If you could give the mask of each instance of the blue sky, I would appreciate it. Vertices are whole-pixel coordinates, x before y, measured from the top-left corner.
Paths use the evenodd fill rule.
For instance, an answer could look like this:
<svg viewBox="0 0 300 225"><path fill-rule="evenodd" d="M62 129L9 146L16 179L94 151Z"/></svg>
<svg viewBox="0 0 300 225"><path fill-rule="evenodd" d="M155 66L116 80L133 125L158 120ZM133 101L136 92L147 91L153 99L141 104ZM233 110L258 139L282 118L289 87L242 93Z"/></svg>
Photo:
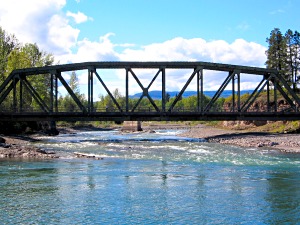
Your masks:
<svg viewBox="0 0 300 225"><path fill-rule="evenodd" d="M54 55L57 63L68 63L90 61L201 61L265 67L267 45L266 40L273 28L280 28L283 33L290 29L300 31L300 21L299 16L300 0L159 0L37 0L0 0L0 26L9 33L13 33L23 43L37 43L40 48ZM167 88L171 91L180 89L184 85L184 80L189 74L174 74ZM221 81L216 73L208 73L205 83L206 90L215 90ZM241 89L252 89L260 80L256 77L245 77L242 81ZM86 71L78 73L82 90L86 90ZM123 75L117 74L118 79L111 80L111 88L119 88L120 79ZM141 78L146 84L150 78L148 73L140 73ZM130 91L135 92L140 91L138 86L133 85ZM153 87L159 89L159 85Z"/></svg>
<svg viewBox="0 0 300 225"><path fill-rule="evenodd" d="M68 1L64 9L76 12L80 11L94 19L84 24L76 25L81 30L79 38L89 37L90 40L97 40L99 36L105 35L107 33L113 33L116 35L111 39L117 43L133 43L139 45L144 45L169 40L175 37L192 38L199 37L208 40L224 40L232 43L235 39L242 38L248 41L252 41L267 46L265 40L273 28L278 27L284 32L289 28L299 30L300 20L298 15L300 7L300 1L278 0L191 0L184 1L180 0L106 0L94 1L83 0L77 3L74 1Z"/></svg>

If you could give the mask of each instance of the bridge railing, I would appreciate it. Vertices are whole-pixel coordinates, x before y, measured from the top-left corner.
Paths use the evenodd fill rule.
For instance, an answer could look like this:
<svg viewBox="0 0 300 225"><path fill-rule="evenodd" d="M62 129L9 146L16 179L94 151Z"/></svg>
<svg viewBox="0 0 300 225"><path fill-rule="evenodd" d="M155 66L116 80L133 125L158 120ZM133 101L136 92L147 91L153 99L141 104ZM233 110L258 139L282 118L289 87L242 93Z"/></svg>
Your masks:
<svg viewBox="0 0 300 225"><path fill-rule="evenodd" d="M259 113L260 112L294 112L295 109L287 105L283 105L276 108L273 106L267 107L269 106L252 107L246 111L250 113L255 112ZM14 109L13 107L6 108L1 106L0 111L2 113L20 114L25 113L43 113L44 111L37 107L36 108L30 107L26 107L21 110L18 108ZM121 113L126 112L126 108L121 108L121 109L114 107L94 107L88 114L99 113ZM195 107L174 107L169 113L187 113L191 112L196 113L200 114L205 112ZM211 109L204 113L218 112L223 113L235 113L241 112L236 109L221 107L211 107ZM52 114L59 113L84 113L78 108L69 109L62 107L58 107L57 110L51 112ZM150 107L138 107L133 111L128 111L128 113L158 113L154 108ZM299 106L296 111L300 111Z"/></svg>

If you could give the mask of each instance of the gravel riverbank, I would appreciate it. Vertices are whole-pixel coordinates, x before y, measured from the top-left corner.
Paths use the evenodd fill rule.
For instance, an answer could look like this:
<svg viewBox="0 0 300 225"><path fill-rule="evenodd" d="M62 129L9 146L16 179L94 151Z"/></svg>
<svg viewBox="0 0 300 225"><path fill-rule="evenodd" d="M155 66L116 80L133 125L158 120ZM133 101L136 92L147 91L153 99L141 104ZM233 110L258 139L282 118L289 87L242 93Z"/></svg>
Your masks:
<svg viewBox="0 0 300 225"><path fill-rule="evenodd" d="M195 138L200 138L204 139L209 142L240 146L241 147L253 147L257 148L266 147L277 149L286 152L291 152L300 153L300 134L275 134L259 132L251 132L228 130L211 127L203 125L198 125L191 128L185 132L179 135L181 136Z"/></svg>
<svg viewBox="0 0 300 225"><path fill-rule="evenodd" d="M257 132L251 132L228 130L202 125L193 126L179 125L167 125L157 125L145 127L143 131L149 131L157 129L175 129L186 130L182 133L178 135L180 136L205 139L207 142L241 146L239 147L270 148L277 149L285 152L300 153L300 134L276 134ZM39 134L31 136L10 136L0 137L0 158L27 158L40 159L59 158L54 152L47 152L31 144L34 142L39 140ZM82 131L90 131L109 130L111 129L96 128L88 126L90 127L66 128L60 128L60 133L74 133Z"/></svg>
<svg viewBox="0 0 300 225"><path fill-rule="evenodd" d="M39 159L43 159L58 158L58 156L53 152L46 152L46 151L32 145L32 142L38 141L37 140L31 137L27 136L9 136L7 137L0 137L0 158L18 158Z"/></svg>

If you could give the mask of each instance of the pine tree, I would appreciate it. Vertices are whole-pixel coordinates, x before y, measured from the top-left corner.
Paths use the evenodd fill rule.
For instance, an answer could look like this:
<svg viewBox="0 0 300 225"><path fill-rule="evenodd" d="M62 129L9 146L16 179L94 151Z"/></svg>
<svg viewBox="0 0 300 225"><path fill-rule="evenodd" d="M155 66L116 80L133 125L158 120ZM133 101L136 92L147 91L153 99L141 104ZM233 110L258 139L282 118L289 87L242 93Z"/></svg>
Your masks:
<svg viewBox="0 0 300 225"><path fill-rule="evenodd" d="M267 60L266 62L267 68L277 69L281 75L285 78L288 83L291 84L292 82L291 78L288 73L287 56L287 46L285 37L282 34L279 28L276 28L271 31L270 36L270 37L266 39L266 40L269 45L267 52L266 50Z"/></svg>
<svg viewBox="0 0 300 225"><path fill-rule="evenodd" d="M289 75L292 82L294 91L296 91L297 87L297 86L299 75L298 73L299 69L300 51L299 53L300 45L300 36L298 32L297 31L293 32L293 31L289 29L286 33L285 36L287 48L287 59L286 57L288 68L288 75Z"/></svg>

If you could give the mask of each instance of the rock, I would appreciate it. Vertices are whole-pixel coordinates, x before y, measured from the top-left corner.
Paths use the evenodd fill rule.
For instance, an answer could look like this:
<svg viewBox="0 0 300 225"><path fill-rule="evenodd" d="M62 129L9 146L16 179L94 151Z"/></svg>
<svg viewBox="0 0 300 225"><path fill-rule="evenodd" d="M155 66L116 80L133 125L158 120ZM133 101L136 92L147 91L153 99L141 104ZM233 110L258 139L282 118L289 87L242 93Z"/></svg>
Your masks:
<svg viewBox="0 0 300 225"><path fill-rule="evenodd" d="M6 141L4 138L0 137L0 143L5 143Z"/></svg>
<svg viewBox="0 0 300 225"><path fill-rule="evenodd" d="M26 134L33 134L34 133L32 129L33 128L27 127L26 126L25 133Z"/></svg>
<svg viewBox="0 0 300 225"><path fill-rule="evenodd" d="M279 145L279 143L275 142L270 142L269 145L272 146Z"/></svg>

